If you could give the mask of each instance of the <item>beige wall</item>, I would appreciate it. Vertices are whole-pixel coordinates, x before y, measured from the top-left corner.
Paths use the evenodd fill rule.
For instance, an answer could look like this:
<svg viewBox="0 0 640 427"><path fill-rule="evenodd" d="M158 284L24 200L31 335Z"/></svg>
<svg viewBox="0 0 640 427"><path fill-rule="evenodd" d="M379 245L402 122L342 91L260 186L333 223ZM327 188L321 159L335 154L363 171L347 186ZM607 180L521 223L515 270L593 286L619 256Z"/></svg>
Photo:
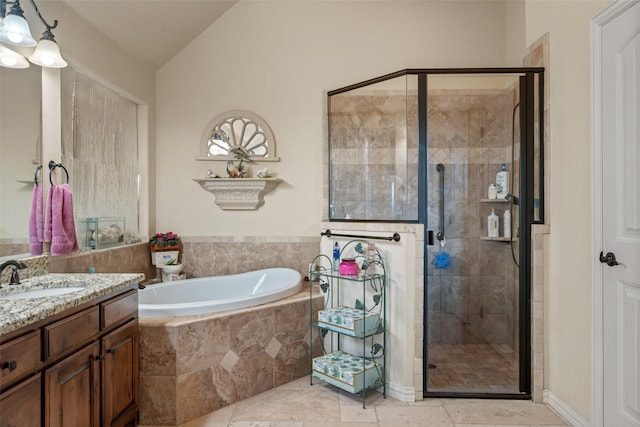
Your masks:
<svg viewBox="0 0 640 427"><path fill-rule="evenodd" d="M505 4L505 65L516 67L522 66L522 59L527 53L527 48L531 43L525 43L526 23L525 8L526 0L507 0Z"/></svg>
<svg viewBox="0 0 640 427"><path fill-rule="evenodd" d="M550 85L551 118L550 122L551 162L545 167L550 168L550 218L551 232L545 245L548 250L548 283L545 289L546 335L545 350L545 387L587 420L591 418L591 270L590 247L591 243L590 192L590 46L589 19L610 2L604 1L550 1L528 0L526 4L526 44L532 43L544 33L549 31L550 49L550 69L547 74Z"/></svg>
<svg viewBox="0 0 640 427"><path fill-rule="evenodd" d="M502 66L504 61L504 9L501 2L331 2L250 1L238 3L161 69L157 75L157 170L157 230L174 230L186 236L211 235L244 235L317 236L324 207L322 201L322 154L323 92L405 68L416 67L465 67ZM263 117L274 130L280 162L252 165L253 172L266 166L286 182L265 197L265 205L257 211L222 211L214 203L214 198L191 179L203 176L207 167L224 176L224 163L196 161L202 131L214 116L232 109L246 109Z"/></svg>

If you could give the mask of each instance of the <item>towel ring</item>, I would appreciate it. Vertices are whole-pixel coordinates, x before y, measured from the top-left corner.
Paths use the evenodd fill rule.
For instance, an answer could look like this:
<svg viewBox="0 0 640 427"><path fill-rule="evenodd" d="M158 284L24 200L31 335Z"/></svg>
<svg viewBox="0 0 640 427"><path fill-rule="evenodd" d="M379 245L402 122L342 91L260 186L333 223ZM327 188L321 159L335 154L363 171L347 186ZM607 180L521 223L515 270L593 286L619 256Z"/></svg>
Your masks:
<svg viewBox="0 0 640 427"><path fill-rule="evenodd" d="M40 165L36 167L34 174L34 184L37 185L39 184L38 177L39 173L40 173L43 166L41 165Z"/></svg>
<svg viewBox="0 0 640 427"><path fill-rule="evenodd" d="M63 169L66 175L66 182L68 185L69 181L69 175L67 169L60 163L55 163L54 161L50 161L48 165L50 170L49 177L51 186L52 184L53 186L52 175L52 174L55 169L55 168L59 167Z"/></svg>

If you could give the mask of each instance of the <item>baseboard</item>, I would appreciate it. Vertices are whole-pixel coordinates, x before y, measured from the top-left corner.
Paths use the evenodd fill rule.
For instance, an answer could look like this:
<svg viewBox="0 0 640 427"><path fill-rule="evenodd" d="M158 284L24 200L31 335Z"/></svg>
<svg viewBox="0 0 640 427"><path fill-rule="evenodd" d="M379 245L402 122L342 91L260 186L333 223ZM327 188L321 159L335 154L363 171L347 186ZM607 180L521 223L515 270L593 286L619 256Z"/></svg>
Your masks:
<svg viewBox="0 0 640 427"><path fill-rule="evenodd" d="M414 402L416 398L415 395L415 388L411 387L405 387L397 384L391 383L387 383L387 392L388 396L403 402Z"/></svg>
<svg viewBox="0 0 640 427"><path fill-rule="evenodd" d="M591 427L591 423L578 414L574 409L549 390L544 390L543 395L544 403L546 404L556 412L566 421L575 427Z"/></svg>

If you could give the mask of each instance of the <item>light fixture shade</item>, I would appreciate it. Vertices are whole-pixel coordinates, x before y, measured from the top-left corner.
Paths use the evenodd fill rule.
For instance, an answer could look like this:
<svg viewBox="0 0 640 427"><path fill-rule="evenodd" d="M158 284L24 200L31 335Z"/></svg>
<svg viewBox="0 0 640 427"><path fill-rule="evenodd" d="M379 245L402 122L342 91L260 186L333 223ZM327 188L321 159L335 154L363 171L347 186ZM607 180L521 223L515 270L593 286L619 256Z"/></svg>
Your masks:
<svg viewBox="0 0 640 427"><path fill-rule="evenodd" d="M0 41L7 44L18 46L31 47L36 46L37 42L31 35L28 23L23 16L15 15L10 12L4 19L3 25L0 29Z"/></svg>
<svg viewBox="0 0 640 427"><path fill-rule="evenodd" d="M29 63L21 54L3 46L0 46L0 66L11 68L29 68Z"/></svg>
<svg viewBox="0 0 640 427"><path fill-rule="evenodd" d="M62 57L59 49L55 41L43 38L39 41L35 50L28 58L32 63L45 67L52 68L63 68L67 66L67 62Z"/></svg>

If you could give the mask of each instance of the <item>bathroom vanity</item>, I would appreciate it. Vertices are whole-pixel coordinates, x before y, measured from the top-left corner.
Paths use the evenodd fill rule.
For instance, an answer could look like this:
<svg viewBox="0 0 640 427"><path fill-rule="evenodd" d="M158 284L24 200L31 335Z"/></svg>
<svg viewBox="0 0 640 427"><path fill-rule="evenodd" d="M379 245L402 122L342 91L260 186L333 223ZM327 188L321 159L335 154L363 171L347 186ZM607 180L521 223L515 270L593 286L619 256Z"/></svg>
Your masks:
<svg viewBox="0 0 640 427"><path fill-rule="evenodd" d="M48 274L23 281L23 285L5 286L0 290L0 420L0 427L16 426L29 427L35 426L132 427L137 426L139 393L138 283L145 277L141 274Z"/></svg>

